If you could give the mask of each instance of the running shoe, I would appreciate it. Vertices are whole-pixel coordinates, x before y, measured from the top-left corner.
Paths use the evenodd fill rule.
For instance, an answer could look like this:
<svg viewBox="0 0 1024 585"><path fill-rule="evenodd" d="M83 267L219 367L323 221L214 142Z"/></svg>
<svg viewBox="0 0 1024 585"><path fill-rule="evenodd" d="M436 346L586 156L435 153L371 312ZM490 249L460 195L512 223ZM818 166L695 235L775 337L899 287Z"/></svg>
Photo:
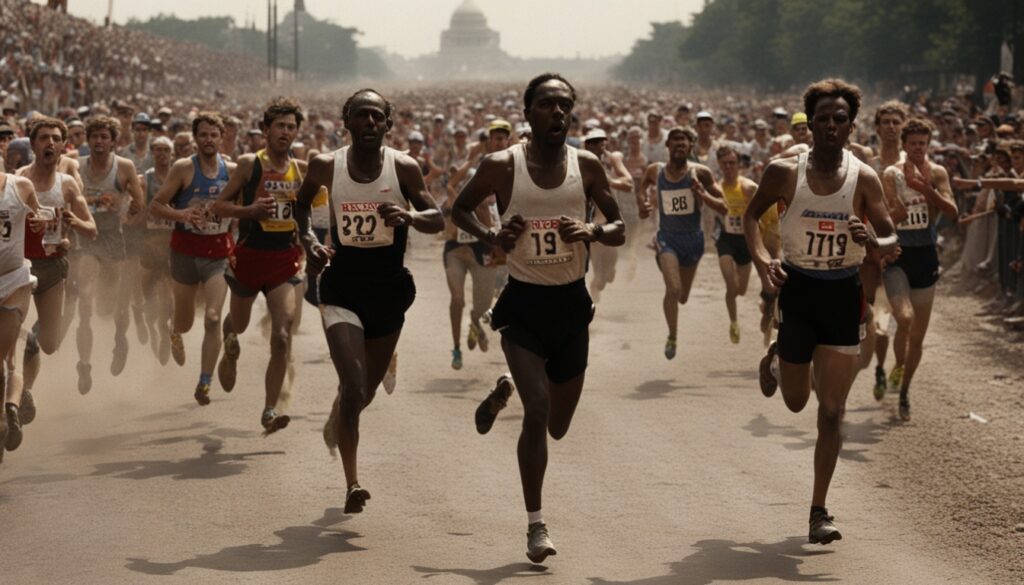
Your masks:
<svg viewBox="0 0 1024 585"><path fill-rule="evenodd" d="M675 357L677 348L677 343L676 339L672 337L668 337L666 341L664 352L665 357L669 360L671 360Z"/></svg>
<svg viewBox="0 0 1024 585"><path fill-rule="evenodd" d="M385 390L388 395L392 394L396 388L397 380L397 353L392 355L392 357L387 370L384 375L382 382Z"/></svg>
<svg viewBox="0 0 1024 585"><path fill-rule="evenodd" d="M194 394L194 397L198 404L204 406L209 405L211 401L209 396L211 388L209 384L201 382L197 384Z"/></svg>
<svg viewBox="0 0 1024 585"><path fill-rule="evenodd" d="M489 348L489 340L483 328L477 325L478 335L478 344L481 352L487 352Z"/></svg>
<svg viewBox="0 0 1024 585"><path fill-rule="evenodd" d="M183 366L185 363L185 350L181 334L172 331L169 335L171 349L171 353L175 361L179 366Z"/></svg>
<svg viewBox="0 0 1024 585"><path fill-rule="evenodd" d="M274 408L268 407L264 409L261 418L261 424L265 430L264 436L272 434L287 427L290 422L290 417L287 415L279 415Z"/></svg>
<svg viewBox="0 0 1024 585"><path fill-rule="evenodd" d="M529 525L527 534L528 540L528 549L526 553L529 560L534 563L541 563L549 556L557 555L557 553L552 543L545 523L541 522L537 522Z"/></svg>
<svg viewBox="0 0 1024 585"><path fill-rule="evenodd" d="M18 409L12 404L5 406L7 425L7 434L4 443L4 448L8 451L14 451L19 447L22 442L23 438L22 426L19 417Z"/></svg>
<svg viewBox="0 0 1024 585"><path fill-rule="evenodd" d="M462 354L460 349L454 348L452 351L452 358L451 367L456 370L460 370L463 365Z"/></svg>
<svg viewBox="0 0 1024 585"><path fill-rule="evenodd" d="M77 371L79 376L78 385L78 389L81 395L87 394L92 389L91 365L83 362L78 362L77 367Z"/></svg>
<svg viewBox="0 0 1024 585"><path fill-rule="evenodd" d="M908 394L905 392L901 392L899 399L899 415L902 422L909 422L911 419L911 411Z"/></svg>
<svg viewBox="0 0 1024 585"><path fill-rule="evenodd" d="M371 499L370 493L366 490L362 488L356 483L348 487L344 509L344 513L351 514L361 513L367 500Z"/></svg>
<svg viewBox="0 0 1024 585"><path fill-rule="evenodd" d="M835 517L828 515L827 509L818 507L813 507L811 513L809 524L809 542L812 544L818 544L827 545L834 541L842 539L842 535L833 522Z"/></svg>
<svg viewBox="0 0 1024 585"><path fill-rule="evenodd" d="M777 390L778 386L778 381L772 370L772 362L775 358L777 350L777 341L773 341L769 346L765 355L761 360L759 366L759 378L762 394L766 397L772 397Z"/></svg>
<svg viewBox="0 0 1024 585"><path fill-rule="evenodd" d="M338 429L339 404L337 398L333 403L330 415L323 428L323 440L328 449L331 456L335 457L339 444Z"/></svg>
<svg viewBox="0 0 1024 585"><path fill-rule="evenodd" d="M225 392L231 392L235 386L237 373L237 361L240 354L240 346L236 334L232 332L224 335L223 344L223 355L218 365L217 374L220 383Z"/></svg>
<svg viewBox="0 0 1024 585"><path fill-rule="evenodd" d="M113 376L118 376L123 370L126 364L128 352L128 342L126 337L122 336L115 337L115 343L113 351L113 356L110 368L110 371Z"/></svg>
<svg viewBox="0 0 1024 585"><path fill-rule="evenodd" d="M19 407L19 420L24 426L30 423L36 418L36 407L33 396L29 388L24 388Z"/></svg>
<svg viewBox="0 0 1024 585"><path fill-rule="evenodd" d="M738 322L731 322L729 330L729 334L731 343L736 344L740 343L740 328Z"/></svg>
<svg viewBox="0 0 1024 585"><path fill-rule="evenodd" d="M886 374L884 368L880 365L875 368L875 385L873 389L873 395L876 401L881 401L884 397L887 386Z"/></svg>
<svg viewBox="0 0 1024 585"><path fill-rule="evenodd" d="M142 307L133 305L132 308L136 332L139 343L144 345L148 343L149 338Z"/></svg>
<svg viewBox="0 0 1024 585"><path fill-rule="evenodd" d="M904 372L904 366L896 366L890 373L888 382L890 391L895 391L900 390L902 383Z"/></svg>
<svg viewBox="0 0 1024 585"><path fill-rule="evenodd" d="M474 324L470 323L467 336L467 346L470 351L475 349L477 345L478 337L478 331Z"/></svg>
<svg viewBox="0 0 1024 585"><path fill-rule="evenodd" d="M476 410L475 415L475 420L476 428L479 434L484 434L488 433L496 419L499 412L506 406L514 388L514 384L510 374L507 373L500 376L497 380L494 388L481 403Z"/></svg>

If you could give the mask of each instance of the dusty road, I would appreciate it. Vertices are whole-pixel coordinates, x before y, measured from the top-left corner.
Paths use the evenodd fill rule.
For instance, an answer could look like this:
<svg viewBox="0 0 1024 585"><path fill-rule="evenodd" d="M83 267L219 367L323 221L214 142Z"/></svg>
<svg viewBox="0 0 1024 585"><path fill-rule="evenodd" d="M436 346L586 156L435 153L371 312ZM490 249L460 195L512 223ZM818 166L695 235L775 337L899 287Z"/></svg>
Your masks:
<svg viewBox="0 0 1024 585"><path fill-rule="evenodd" d="M755 292L740 300L743 343L731 346L716 258L706 254L690 304L682 309L679 356L664 360L660 277L652 259L644 254L632 282L623 268L602 299L594 326L587 386L569 436L552 446L545 493L545 516L559 553L538 568L525 559L525 522L516 467L515 446L521 409L515 400L485 438L475 434L472 411L504 367L500 351L466 352L462 371L450 369L447 301L438 242L420 236L408 259L420 292L400 342L398 390L391 397L381 392L362 420L361 479L373 496L364 515L344 516L341 462L329 458L319 435L337 384L314 312L310 311L295 344L297 369L290 428L267 439L258 432L267 346L256 329L245 335L238 385L232 395L215 388L213 404L199 408L193 400L199 332L187 335L188 366L159 368L148 348L132 347L128 368L116 381L106 374L107 336L98 336L94 390L79 397L73 379L73 343L46 361L36 393L40 417L27 429L25 444L0 466L0 574L2 583L264 583L673 584L820 582L916 584L1013 582L993 565L1019 563L1024 539L1010 528L990 538L1011 540L994 560L958 546L956 521L929 513L930 506L951 504L893 495L923 467L894 466L884 445L894 429L891 404L877 405L870 396L868 375L860 377L850 399L845 445L828 502L846 539L825 548L806 544L815 418L812 409L793 416L778 397L766 401L757 389L756 366L761 350ZM959 352L925 354L924 369L940 361L958 367L985 367ZM954 332L939 323L929 339L929 350L949 344ZM926 399L915 401L915 416L928 423ZM929 517L945 525L919 528Z"/></svg>

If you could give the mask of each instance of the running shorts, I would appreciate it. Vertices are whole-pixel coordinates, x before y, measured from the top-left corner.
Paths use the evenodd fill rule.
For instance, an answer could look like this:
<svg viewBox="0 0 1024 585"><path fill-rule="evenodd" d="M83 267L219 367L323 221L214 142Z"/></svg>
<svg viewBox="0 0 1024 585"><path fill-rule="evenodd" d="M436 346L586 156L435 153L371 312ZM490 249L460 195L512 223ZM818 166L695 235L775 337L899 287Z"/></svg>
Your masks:
<svg viewBox="0 0 1024 585"><path fill-rule="evenodd" d="M778 354L782 360L795 364L809 363L817 346L828 346L844 353L859 354L859 345L864 333L863 321L866 308L860 281L856 274L836 280L829 280L811 277L788 265L783 265L788 277L779 294L779 315Z"/></svg>

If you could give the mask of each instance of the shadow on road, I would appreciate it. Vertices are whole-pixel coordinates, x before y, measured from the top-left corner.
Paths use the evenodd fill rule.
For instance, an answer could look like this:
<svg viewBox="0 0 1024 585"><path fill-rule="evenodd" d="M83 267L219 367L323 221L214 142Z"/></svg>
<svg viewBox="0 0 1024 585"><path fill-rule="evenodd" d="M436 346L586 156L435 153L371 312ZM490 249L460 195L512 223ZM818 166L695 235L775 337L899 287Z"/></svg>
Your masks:
<svg viewBox="0 0 1024 585"><path fill-rule="evenodd" d="M634 400L646 400L664 398L677 391L682 390L691 390L700 389L702 386L679 384L672 380L664 379L662 380L652 380L644 382L637 386L632 394L627 395L626 397ZM689 396L706 396L708 395L702 394L685 393Z"/></svg>
<svg viewBox="0 0 1024 585"><path fill-rule="evenodd" d="M420 393L441 394L461 394L473 392L478 392L484 397L493 385L493 381L489 384L478 379L454 378L434 378L436 379L427 380L422 389L418 389L414 392Z"/></svg>
<svg viewBox="0 0 1024 585"><path fill-rule="evenodd" d="M355 532L329 528L347 519L338 508L327 508L323 517L308 525L289 527L273 533L282 541L274 545L250 544L225 548L215 553L198 555L191 559L175 562L163 563L137 558L129 558L125 567L133 571L154 575L170 575L187 568L197 568L233 572L261 572L294 569L318 564L326 555L366 550L348 541L361 535Z"/></svg>
<svg viewBox="0 0 1024 585"><path fill-rule="evenodd" d="M791 537L777 543L767 544L758 542L746 543L715 539L700 541L693 545L697 551L678 562L669 563L670 572L666 575L630 581L610 581L600 578L590 578L591 585L707 585L715 583L771 578L789 582L822 583L840 580L827 574L802 574L799 567L804 561L800 558L828 554L833 551L820 549L809 550L804 547L806 540L800 537Z"/></svg>
<svg viewBox="0 0 1024 585"><path fill-rule="evenodd" d="M285 451L263 451L244 453L219 453L221 445L218 438L204 444L202 453L199 457L180 460L140 460L97 464L91 476L101 476L108 475L120 478L142 480L160 477L169 477L176 480L217 479L240 474L249 466L245 462L252 458L270 455L284 455Z"/></svg>
<svg viewBox="0 0 1024 585"><path fill-rule="evenodd" d="M456 575L471 579L478 585L496 585L508 579L529 577L543 575L550 575L545 566L527 563L513 563L491 569L440 569L418 566L411 567L416 571L423 574L424 579L445 575Z"/></svg>
<svg viewBox="0 0 1024 585"><path fill-rule="evenodd" d="M880 424L871 417L858 422L844 421L842 430L844 441L844 446L840 453L842 459L850 461L865 462L869 461L867 448L850 448L851 445L862 445L869 446L879 443L882 439L882 434L888 430L888 426ZM758 438L776 436L789 440L782 445L786 450L801 450L812 449L816 442L816 435L789 425L777 425L769 421L762 413L750 421L742 428Z"/></svg>
<svg viewBox="0 0 1024 585"><path fill-rule="evenodd" d="M197 421L187 426L156 430L148 430L120 433L88 438L81 438L65 441L63 454L79 456L98 454L113 451L120 448L136 446L146 438L165 433L193 431L211 425L207 423Z"/></svg>

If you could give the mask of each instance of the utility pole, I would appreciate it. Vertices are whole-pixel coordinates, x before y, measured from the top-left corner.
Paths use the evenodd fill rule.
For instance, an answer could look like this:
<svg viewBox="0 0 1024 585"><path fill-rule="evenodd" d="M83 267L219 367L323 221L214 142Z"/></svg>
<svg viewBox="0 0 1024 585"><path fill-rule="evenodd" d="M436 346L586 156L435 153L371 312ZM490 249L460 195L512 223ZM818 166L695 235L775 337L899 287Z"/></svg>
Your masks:
<svg viewBox="0 0 1024 585"><path fill-rule="evenodd" d="M267 0L267 52L268 82L273 82L273 65L272 42L272 13L271 0Z"/></svg>
<svg viewBox="0 0 1024 585"><path fill-rule="evenodd" d="M277 82L278 56L278 23L277 0L274 0L273 5L273 35L272 39L273 61L273 81Z"/></svg>
<svg viewBox="0 0 1024 585"><path fill-rule="evenodd" d="M294 54L293 58L294 62L294 80L298 81L300 73L299 72L299 17L300 11L303 7L303 3L302 0L295 0L295 3L293 11L293 22L294 44Z"/></svg>

